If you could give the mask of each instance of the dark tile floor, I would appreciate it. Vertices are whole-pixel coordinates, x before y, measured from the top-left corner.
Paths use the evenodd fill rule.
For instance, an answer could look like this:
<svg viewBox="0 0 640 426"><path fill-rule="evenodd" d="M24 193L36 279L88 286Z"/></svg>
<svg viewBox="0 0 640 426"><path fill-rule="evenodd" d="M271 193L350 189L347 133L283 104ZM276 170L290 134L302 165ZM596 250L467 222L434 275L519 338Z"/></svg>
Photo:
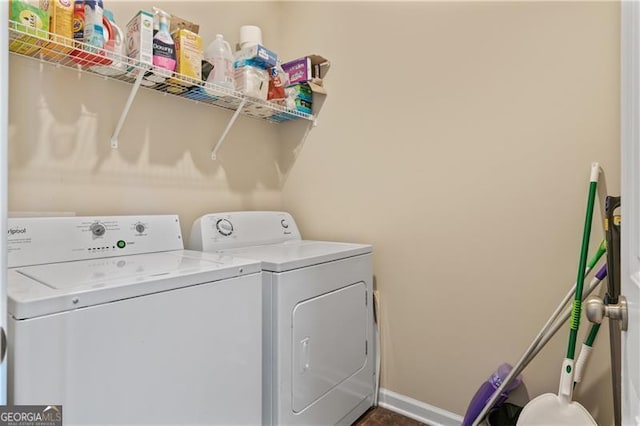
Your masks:
<svg viewBox="0 0 640 426"><path fill-rule="evenodd" d="M420 426L424 424L391 411L380 407L375 407L368 411L354 423L354 426Z"/></svg>

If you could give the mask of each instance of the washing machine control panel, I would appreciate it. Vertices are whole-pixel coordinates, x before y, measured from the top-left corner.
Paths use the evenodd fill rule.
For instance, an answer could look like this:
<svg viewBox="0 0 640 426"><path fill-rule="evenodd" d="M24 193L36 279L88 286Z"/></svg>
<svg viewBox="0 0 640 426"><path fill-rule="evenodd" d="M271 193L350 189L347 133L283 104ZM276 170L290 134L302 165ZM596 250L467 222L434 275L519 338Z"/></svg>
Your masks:
<svg viewBox="0 0 640 426"><path fill-rule="evenodd" d="M251 211L247 212L218 213L205 215L196 220L192 228L189 248L194 250L213 251L253 245L270 244L292 240L300 240L301 236L293 218L289 213L268 211Z"/></svg>
<svg viewBox="0 0 640 426"><path fill-rule="evenodd" d="M174 215L158 215L156 216L125 216L79 217L9 218L8 237L8 245L9 267L117 256L184 249L178 217Z"/></svg>

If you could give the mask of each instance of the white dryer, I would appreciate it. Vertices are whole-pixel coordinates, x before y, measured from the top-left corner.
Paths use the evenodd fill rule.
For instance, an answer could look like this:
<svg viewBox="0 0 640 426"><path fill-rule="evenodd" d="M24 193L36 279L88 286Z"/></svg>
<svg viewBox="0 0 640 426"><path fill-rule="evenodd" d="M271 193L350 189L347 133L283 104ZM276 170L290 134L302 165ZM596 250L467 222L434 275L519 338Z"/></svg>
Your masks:
<svg viewBox="0 0 640 426"><path fill-rule="evenodd" d="M191 249L260 260L263 268L263 354L263 425L314 425L351 424L373 404L375 382L373 330L372 283L372 247L368 245L302 240L294 219L285 212L236 212L204 215L194 223L189 244Z"/></svg>
<svg viewBox="0 0 640 426"><path fill-rule="evenodd" d="M261 422L261 275L259 262L221 255L184 250L178 216L83 217L10 219L8 229L9 274L8 289L8 404L63 405L63 424L75 425L194 424L253 425Z"/></svg>

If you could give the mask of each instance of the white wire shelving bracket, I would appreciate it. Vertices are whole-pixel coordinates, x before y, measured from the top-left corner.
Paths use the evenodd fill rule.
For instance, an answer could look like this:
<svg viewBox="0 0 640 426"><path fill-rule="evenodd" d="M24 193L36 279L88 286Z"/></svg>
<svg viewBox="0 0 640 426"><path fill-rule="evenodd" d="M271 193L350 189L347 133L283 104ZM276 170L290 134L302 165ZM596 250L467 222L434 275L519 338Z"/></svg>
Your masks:
<svg viewBox="0 0 640 426"><path fill-rule="evenodd" d="M218 141L212 150L211 155L211 160L217 160L217 152L237 118L241 112L246 103L246 99L243 99L224 130Z"/></svg>
<svg viewBox="0 0 640 426"><path fill-rule="evenodd" d="M134 85L132 87L131 91L124 108L122 112L111 139L111 149L118 149L118 138L127 116L130 108L134 100L141 83L144 76L144 72L140 72L136 78Z"/></svg>
<svg viewBox="0 0 640 426"><path fill-rule="evenodd" d="M300 119L309 120L314 127L317 123L315 116L271 102L247 96L240 92L177 73L165 75L166 71L154 68L129 58L44 31L30 28L19 22L9 21L9 49L11 54L37 60L54 65L56 68L64 67L132 85L130 93L110 141L112 148L118 149L119 136L140 87L169 95L228 110L235 112L211 152L211 158L215 161L217 152L237 118L241 115L276 123Z"/></svg>

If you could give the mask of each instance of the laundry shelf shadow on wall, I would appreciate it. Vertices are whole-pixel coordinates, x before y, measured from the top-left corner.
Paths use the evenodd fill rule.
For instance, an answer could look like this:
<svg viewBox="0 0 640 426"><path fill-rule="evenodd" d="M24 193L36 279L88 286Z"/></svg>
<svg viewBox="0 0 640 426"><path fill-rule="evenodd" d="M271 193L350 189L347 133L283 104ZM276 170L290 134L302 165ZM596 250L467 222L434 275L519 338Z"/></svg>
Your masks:
<svg viewBox="0 0 640 426"><path fill-rule="evenodd" d="M211 186L211 177L223 174L230 185L240 190L260 185L275 189L280 188L317 116L285 108L274 103L247 97L241 93L177 75L161 84L146 88L136 96L140 101L134 101L125 123L121 126L124 116L119 109L136 80L135 71L140 75L147 70L125 58L108 57L67 47L68 41L48 42L48 33L28 35L15 22L10 22L10 47L14 64L18 57L36 61L20 62L19 81L12 81L12 104L16 98L32 95L30 104L25 99L23 124L10 123L10 137L23 135L30 146L20 146L11 153L11 176L18 179L34 175L32 171L37 170L38 179L93 180L114 182L135 180L146 184L204 186ZM116 64L118 59L127 64L129 75L103 76L88 69L94 64L106 69L105 63ZM213 146L216 150L222 139L214 140L221 131L233 139L230 144L239 146L222 150L218 161L212 163L204 146ZM154 148L154 141L169 138L175 142L170 150ZM117 151L110 149L106 141L120 133L120 126L122 132ZM260 171L261 182L251 182L252 171ZM244 117L256 118L278 124L268 125ZM141 102L146 106L153 102L153 108L140 109ZM240 122L231 129L231 125L238 115ZM284 155L279 152L284 149L293 151ZM201 104L220 108L201 108ZM33 96L39 96L34 106ZM285 134L288 144L282 144ZM112 84L114 80L125 84Z"/></svg>

